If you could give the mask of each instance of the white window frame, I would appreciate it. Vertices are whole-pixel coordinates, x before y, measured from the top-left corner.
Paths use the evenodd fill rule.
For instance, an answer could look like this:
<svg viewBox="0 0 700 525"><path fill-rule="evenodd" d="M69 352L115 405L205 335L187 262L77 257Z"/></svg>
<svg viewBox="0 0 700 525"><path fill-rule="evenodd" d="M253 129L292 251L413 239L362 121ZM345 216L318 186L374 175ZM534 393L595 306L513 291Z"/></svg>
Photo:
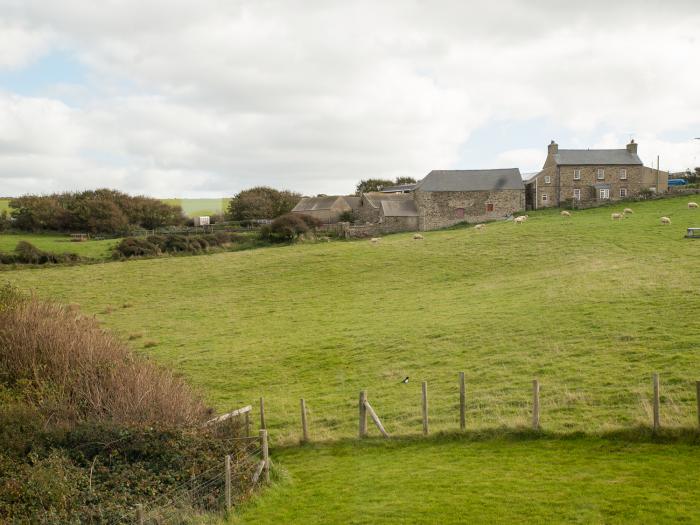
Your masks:
<svg viewBox="0 0 700 525"><path fill-rule="evenodd" d="M573 170L573 180L581 180L581 169L579 168Z"/></svg>
<svg viewBox="0 0 700 525"><path fill-rule="evenodd" d="M574 188L573 191L573 199L579 201L581 200L581 190L578 188Z"/></svg>
<svg viewBox="0 0 700 525"><path fill-rule="evenodd" d="M627 172L626 168L621 168L619 171L620 180L627 180Z"/></svg>
<svg viewBox="0 0 700 525"><path fill-rule="evenodd" d="M545 184L550 184L551 182L551 176L545 174L544 179Z"/></svg>
<svg viewBox="0 0 700 525"><path fill-rule="evenodd" d="M596 179L599 180L605 180L605 169L603 168L597 168L596 171Z"/></svg>
<svg viewBox="0 0 700 525"><path fill-rule="evenodd" d="M620 188L619 194L621 198L626 198L628 194L628 192L627 188Z"/></svg>
<svg viewBox="0 0 700 525"><path fill-rule="evenodd" d="M548 200L548 194L544 193L541 196L542 203L543 202L547 202Z"/></svg>
<svg viewBox="0 0 700 525"><path fill-rule="evenodd" d="M598 193L600 201L601 200L609 200L610 198L610 189L608 188L600 188Z"/></svg>

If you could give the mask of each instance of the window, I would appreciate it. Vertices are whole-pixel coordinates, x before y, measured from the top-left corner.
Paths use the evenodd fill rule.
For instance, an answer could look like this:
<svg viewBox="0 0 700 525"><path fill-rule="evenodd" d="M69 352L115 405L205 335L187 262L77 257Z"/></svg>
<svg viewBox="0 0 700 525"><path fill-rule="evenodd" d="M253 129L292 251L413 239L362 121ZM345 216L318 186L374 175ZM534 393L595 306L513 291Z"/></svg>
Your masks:
<svg viewBox="0 0 700 525"><path fill-rule="evenodd" d="M601 188L599 191L599 199L604 200L605 200L609 199L610 195L610 190L607 188Z"/></svg>
<svg viewBox="0 0 700 525"><path fill-rule="evenodd" d="M462 219L460 218L464 218L465 213L465 209L463 208L456 208L455 211L455 218Z"/></svg>
<svg viewBox="0 0 700 525"><path fill-rule="evenodd" d="M542 202L546 202L548 199L548 195L546 194L542 194Z"/></svg>
<svg viewBox="0 0 700 525"><path fill-rule="evenodd" d="M619 171L619 175L621 180L627 180L627 171L625 168L621 168Z"/></svg>
<svg viewBox="0 0 700 525"><path fill-rule="evenodd" d="M493 212L494 210L494 204L492 203L486 203L486 212Z"/></svg>
<svg viewBox="0 0 700 525"><path fill-rule="evenodd" d="M602 168L598 168L596 171L596 175L598 180L604 180L605 176L604 169Z"/></svg>
<svg viewBox="0 0 700 525"><path fill-rule="evenodd" d="M547 176L544 177L544 180L545 184L550 184L551 182L551 177L547 175Z"/></svg>
<svg viewBox="0 0 700 525"><path fill-rule="evenodd" d="M581 178L581 169L574 169L574 173L573 178L575 180L580 180Z"/></svg>
<svg viewBox="0 0 700 525"><path fill-rule="evenodd" d="M627 197L627 188L620 188L620 197L623 198Z"/></svg>
<svg viewBox="0 0 700 525"><path fill-rule="evenodd" d="M573 191L573 196L574 200L580 200L581 196L581 191L579 188L575 188Z"/></svg>

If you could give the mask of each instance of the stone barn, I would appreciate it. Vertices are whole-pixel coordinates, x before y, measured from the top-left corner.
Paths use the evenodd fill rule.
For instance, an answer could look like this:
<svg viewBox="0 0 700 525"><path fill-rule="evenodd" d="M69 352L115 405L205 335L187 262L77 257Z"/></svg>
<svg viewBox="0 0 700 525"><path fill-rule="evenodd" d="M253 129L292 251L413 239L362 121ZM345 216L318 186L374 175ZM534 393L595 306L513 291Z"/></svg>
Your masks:
<svg viewBox="0 0 700 525"><path fill-rule="evenodd" d="M519 168L506 169L466 170L433 170L415 188L413 195L418 215L418 226L420 230L429 230L443 228L462 222L482 222L506 217L525 208L525 188Z"/></svg>
<svg viewBox="0 0 700 525"><path fill-rule="evenodd" d="M352 196L319 196L317 197L303 197L297 205L292 209L292 213L308 215L317 218L326 224L337 223L341 215L346 212L356 212L360 202L360 197Z"/></svg>

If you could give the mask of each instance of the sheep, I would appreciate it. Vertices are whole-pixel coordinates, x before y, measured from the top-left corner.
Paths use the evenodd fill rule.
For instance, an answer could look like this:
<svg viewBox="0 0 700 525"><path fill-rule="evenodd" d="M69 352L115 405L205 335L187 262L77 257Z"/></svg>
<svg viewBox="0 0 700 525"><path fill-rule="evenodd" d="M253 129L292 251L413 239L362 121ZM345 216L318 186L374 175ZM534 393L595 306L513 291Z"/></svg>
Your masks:
<svg viewBox="0 0 700 525"><path fill-rule="evenodd" d="M570 217L571 215L572 214L568 211L565 210L561 211L560 215L564 217Z"/></svg>
<svg viewBox="0 0 700 525"><path fill-rule="evenodd" d="M474 227L474 229L479 230L483 229L485 226L485 224L476 224Z"/></svg>
<svg viewBox="0 0 700 525"><path fill-rule="evenodd" d="M528 217L524 216L519 216L514 219L514 223L519 224L520 224L526 221Z"/></svg>
<svg viewBox="0 0 700 525"><path fill-rule="evenodd" d="M624 214L632 214L633 212L634 211L630 208L625 208L623 211Z"/></svg>
<svg viewBox="0 0 700 525"><path fill-rule="evenodd" d="M667 217L661 217L660 220L662 225L666 225L671 224L671 219Z"/></svg>
<svg viewBox="0 0 700 525"><path fill-rule="evenodd" d="M611 216L612 220L620 220L624 217L622 213L612 213Z"/></svg>
<svg viewBox="0 0 700 525"><path fill-rule="evenodd" d="M376 244L380 242L381 239L379 238L371 238L370 241L372 244Z"/></svg>
<svg viewBox="0 0 700 525"><path fill-rule="evenodd" d="M695 202L689 202L688 204L688 208L698 208L698 204Z"/></svg>
<svg viewBox="0 0 700 525"><path fill-rule="evenodd" d="M413 237L414 240L423 240L424 238L424 236L418 233L415 233Z"/></svg>

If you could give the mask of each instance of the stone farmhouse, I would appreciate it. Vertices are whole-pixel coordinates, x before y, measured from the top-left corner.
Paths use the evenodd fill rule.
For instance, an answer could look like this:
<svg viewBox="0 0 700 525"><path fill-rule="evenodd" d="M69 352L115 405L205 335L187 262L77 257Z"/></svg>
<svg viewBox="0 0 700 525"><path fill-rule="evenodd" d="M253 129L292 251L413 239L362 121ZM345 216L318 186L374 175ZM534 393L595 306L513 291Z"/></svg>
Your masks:
<svg viewBox="0 0 700 525"><path fill-rule="evenodd" d="M506 169L476 170L432 170L420 183L398 187L394 193L388 191L365 193L360 196L304 197L291 212L313 215L327 223L335 223L343 212L352 211L360 225L373 226L373 233L382 233L437 229L463 222L480 222L507 217L525 208L525 188L518 168Z"/></svg>
<svg viewBox="0 0 700 525"><path fill-rule="evenodd" d="M668 191L668 173L644 166L637 154L637 144L633 140L623 149L560 149L554 141L549 144L547 156L542 170L526 181L526 209L536 209L546 207L559 206L565 203L585 207L637 196L644 190L661 193Z"/></svg>

